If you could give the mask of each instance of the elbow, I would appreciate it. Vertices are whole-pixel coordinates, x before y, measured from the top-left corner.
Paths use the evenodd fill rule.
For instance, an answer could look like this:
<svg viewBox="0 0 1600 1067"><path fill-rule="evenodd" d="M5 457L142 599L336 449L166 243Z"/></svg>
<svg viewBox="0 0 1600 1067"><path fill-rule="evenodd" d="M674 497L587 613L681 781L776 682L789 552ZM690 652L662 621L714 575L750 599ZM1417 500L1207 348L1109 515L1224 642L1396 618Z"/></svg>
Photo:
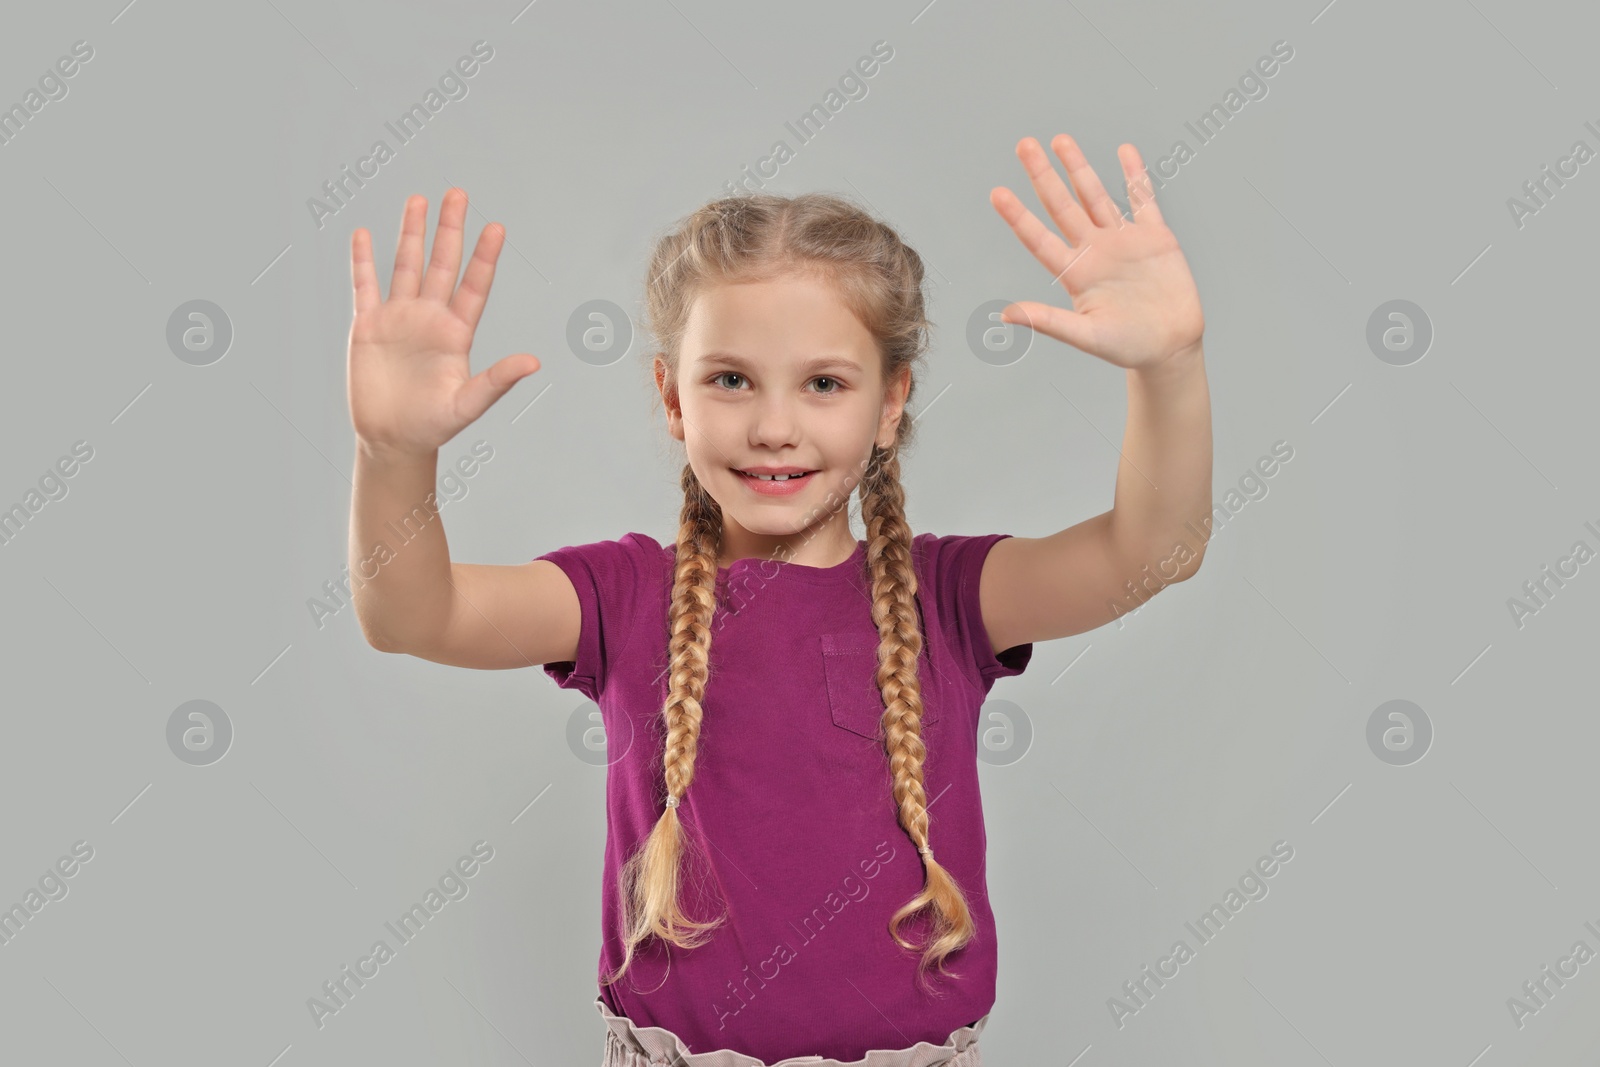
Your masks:
<svg viewBox="0 0 1600 1067"><path fill-rule="evenodd" d="M399 635L395 634L392 627L385 625L386 618L391 619L395 616L392 611L386 611L383 605L358 590L350 598L362 637L370 647L381 652L400 654L408 651Z"/></svg>
<svg viewBox="0 0 1600 1067"><path fill-rule="evenodd" d="M1200 552L1191 554L1187 559L1177 564L1176 574L1168 581L1173 584L1180 583L1187 580L1195 575L1201 567L1204 557L1203 548Z"/></svg>
<svg viewBox="0 0 1600 1067"><path fill-rule="evenodd" d="M380 652L399 654L405 652L405 648L389 633L377 625L375 620L363 615L358 611L357 620L363 637L369 646Z"/></svg>
<svg viewBox="0 0 1600 1067"><path fill-rule="evenodd" d="M1154 565L1146 564L1142 569L1145 574L1158 578L1162 586L1180 583L1193 576L1199 569L1204 557L1204 545L1197 551L1180 542L1176 547L1149 554L1146 558L1159 560Z"/></svg>
<svg viewBox="0 0 1600 1067"><path fill-rule="evenodd" d="M380 652L391 653L397 653L401 651L396 644L383 634L363 627L362 632L364 638L370 647Z"/></svg>
<svg viewBox="0 0 1600 1067"><path fill-rule="evenodd" d="M1150 557L1157 562L1144 564L1138 571L1128 570L1134 576L1133 581L1146 587L1165 588L1185 581L1197 572L1203 558L1203 552L1199 553L1187 549L1180 551L1166 552Z"/></svg>
<svg viewBox="0 0 1600 1067"><path fill-rule="evenodd" d="M1111 544L1108 554L1120 561L1119 571L1130 576L1133 583L1160 588L1187 580L1199 570L1206 552L1206 539L1196 545L1187 530L1171 536L1145 534L1138 537L1116 537L1116 530L1110 534Z"/></svg>
<svg viewBox="0 0 1600 1067"><path fill-rule="evenodd" d="M1180 566L1179 575L1176 581L1184 581L1194 576L1201 567L1206 554L1203 545L1198 553L1193 554L1191 558Z"/></svg>

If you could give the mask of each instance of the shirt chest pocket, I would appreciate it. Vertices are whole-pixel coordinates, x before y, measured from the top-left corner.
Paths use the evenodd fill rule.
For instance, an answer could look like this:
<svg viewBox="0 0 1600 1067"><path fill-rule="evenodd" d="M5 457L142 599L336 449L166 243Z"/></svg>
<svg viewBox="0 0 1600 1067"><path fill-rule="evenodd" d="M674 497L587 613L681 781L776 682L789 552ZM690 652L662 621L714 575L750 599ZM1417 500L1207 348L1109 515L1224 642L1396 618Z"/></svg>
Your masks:
<svg viewBox="0 0 1600 1067"><path fill-rule="evenodd" d="M877 681L879 640L874 634L821 634L821 648L831 720L835 726L868 739L881 739L884 705ZM923 701L922 726L937 722L937 701L931 700L928 679L919 677Z"/></svg>

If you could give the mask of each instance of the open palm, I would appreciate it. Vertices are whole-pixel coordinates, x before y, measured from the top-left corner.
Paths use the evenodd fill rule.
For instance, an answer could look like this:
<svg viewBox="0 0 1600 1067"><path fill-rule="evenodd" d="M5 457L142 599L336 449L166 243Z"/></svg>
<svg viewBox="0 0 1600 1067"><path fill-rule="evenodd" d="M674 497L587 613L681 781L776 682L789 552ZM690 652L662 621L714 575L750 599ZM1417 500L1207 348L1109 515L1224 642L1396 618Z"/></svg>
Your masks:
<svg viewBox="0 0 1600 1067"><path fill-rule="evenodd" d="M458 285L467 197L463 190L452 188L443 199L431 257L424 271L427 200L418 194L407 199L388 299L382 297L372 254L370 232L358 228L352 235L353 316L348 353L348 387L352 422L358 438L371 447L421 455L437 449L480 416L520 379L540 369L537 358L525 352L506 357L474 376L469 368L469 351L491 288L505 234L499 223L486 226Z"/></svg>
<svg viewBox="0 0 1600 1067"><path fill-rule="evenodd" d="M1062 233L1058 236L1033 215L1007 187L991 190L991 202L1024 245L1064 288L1072 302L1072 311L1029 300L1013 303L1002 313L1002 321L1023 324L1122 368L1149 369L1197 346L1205 328L1197 288L1175 236L1164 223L1140 155L1131 143L1118 148L1134 218L1125 218L1072 138L1062 133L1051 142L1074 186L1070 192L1036 139L1026 137L1016 148L1038 197Z"/></svg>

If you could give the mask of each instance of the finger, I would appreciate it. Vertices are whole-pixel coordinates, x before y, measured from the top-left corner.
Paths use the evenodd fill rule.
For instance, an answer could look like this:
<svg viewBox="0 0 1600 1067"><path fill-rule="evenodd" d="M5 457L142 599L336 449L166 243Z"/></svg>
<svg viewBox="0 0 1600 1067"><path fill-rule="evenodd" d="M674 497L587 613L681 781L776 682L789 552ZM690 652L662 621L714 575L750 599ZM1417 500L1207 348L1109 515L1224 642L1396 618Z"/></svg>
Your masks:
<svg viewBox="0 0 1600 1067"><path fill-rule="evenodd" d="M468 422L476 420L520 380L540 369L540 361L531 354L519 353L502 359L463 384L458 395L458 414Z"/></svg>
<svg viewBox="0 0 1600 1067"><path fill-rule="evenodd" d="M1118 154L1127 182L1127 188L1134 222L1165 222L1156 201L1153 182L1138 150L1131 143L1119 147ZM1124 147L1128 150L1126 155L1121 151Z"/></svg>
<svg viewBox="0 0 1600 1067"><path fill-rule="evenodd" d="M1029 251L1055 278L1059 278L1080 253L1071 248L1029 211L1011 191L1003 186L991 191L991 203Z"/></svg>
<svg viewBox="0 0 1600 1067"><path fill-rule="evenodd" d="M451 309L470 327L475 329L485 306L495 273L497 261L506 239L503 224L489 223L481 233L460 285L450 303Z"/></svg>
<svg viewBox="0 0 1600 1067"><path fill-rule="evenodd" d="M1037 140L1030 137L1022 140L1017 147L1017 153L1041 202L1062 231L1067 241L1073 245L1078 245L1088 238L1094 224L1064 183Z"/></svg>
<svg viewBox="0 0 1600 1067"><path fill-rule="evenodd" d="M1063 162L1073 187L1089 216L1099 226L1119 229L1123 221L1121 211L1108 194L1076 142L1068 134L1059 134L1052 141L1052 147Z"/></svg>
<svg viewBox="0 0 1600 1067"><path fill-rule="evenodd" d="M1008 305L1001 313L1002 321L1023 325L1087 352L1093 352L1093 328L1088 316L1078 312L1041 303L1024 301Z"/></svg>
<svg viewBox="0 0 1600 1067"><path fill-rule="evenodd" d="M421 287L420 296L445 303L449 301L456 284L460 266L463 232L463 224L467 206L467 197L464 190L454 187L446 191L441 203L439 220L436 227L431 259Z"/></svg>
<svg viewBox="0 0 1600 1067"><path fill-rule="evenodd" d="M390 286L389 299L402 298L414 298L418 295L421 275L427 208L427 198L413 194L407 199L404 210L400 238L397 245L394 271Z"/></svg>
<svg viewBox="0 0 1600 1067"><path fill-rule="evenodd" d="M354 314L360 315L379 305L382 300L372 254L370 232L364 228L357 228L352 234L352 279L354 294Z"/></svg>

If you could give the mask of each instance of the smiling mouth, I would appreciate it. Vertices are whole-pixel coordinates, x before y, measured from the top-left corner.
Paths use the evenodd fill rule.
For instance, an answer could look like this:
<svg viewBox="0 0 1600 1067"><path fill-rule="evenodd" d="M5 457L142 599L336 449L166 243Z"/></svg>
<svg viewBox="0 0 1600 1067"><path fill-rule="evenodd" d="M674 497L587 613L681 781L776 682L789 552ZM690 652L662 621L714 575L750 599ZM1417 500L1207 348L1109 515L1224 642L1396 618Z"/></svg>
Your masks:
<svg viewBox="0 0 1600 1067"><path fill-rule="evenodd" d="M809 471L791 474L773 475L752 474L744 471L737 471L741 476L759 481L781 483L790 480L796 480L804 478L816 473L816 471Z"/></svg>

